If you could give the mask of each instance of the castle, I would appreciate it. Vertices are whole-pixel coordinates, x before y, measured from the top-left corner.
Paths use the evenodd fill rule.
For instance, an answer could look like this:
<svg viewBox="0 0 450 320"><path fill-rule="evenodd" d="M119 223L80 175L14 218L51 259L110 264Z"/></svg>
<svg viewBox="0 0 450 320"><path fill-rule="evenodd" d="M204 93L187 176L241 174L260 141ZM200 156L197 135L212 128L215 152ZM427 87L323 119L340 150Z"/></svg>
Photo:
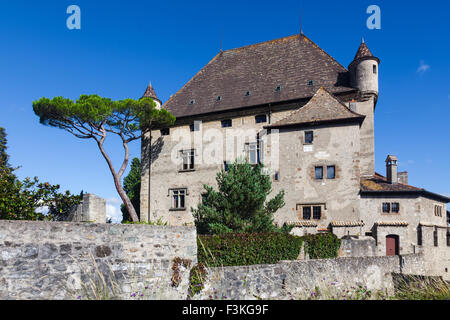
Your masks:
<svg viewBox="0 0 450 320"><path fill-rule="evenodd" d="M157 105L170 111L177 118L174 127L154 130L142 140L141 221L161 219L172 225L180 225L194 222L190 208L198 205L202 198L203 184L216 186L216 174L236 158L243 157L253 164L263 163L272 178L273 195L285 190L285 206L275 213L275 223L280 224L294 224L293 233L300 235L308 233L332 232L341 237L371 237L376 240L376 255L396 255L426 251L435 274L448 274L450 258L449 249L449 213L445 210L450 198L408 185L408 172L398 172L397 159L393 154L386 157L386 176L375 172L374 157L374 114L378 97L379 59L373 55L363 40L353 60L346 69L307 37L301 34L217 53L211 61L162 106L150 84L143 96L153 98Z"/></svg>

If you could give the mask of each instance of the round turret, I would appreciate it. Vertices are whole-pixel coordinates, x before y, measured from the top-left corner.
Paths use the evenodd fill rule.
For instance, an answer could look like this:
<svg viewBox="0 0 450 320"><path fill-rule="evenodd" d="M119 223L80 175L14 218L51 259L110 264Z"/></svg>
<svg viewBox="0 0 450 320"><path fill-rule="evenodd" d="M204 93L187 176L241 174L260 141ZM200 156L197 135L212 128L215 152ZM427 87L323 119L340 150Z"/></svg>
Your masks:
<svg viewBox="0 0 450 320"><path fill-rule="evenodd" d="M361 44L353 60L350 64L348 68L350 75L350 82L352 87L359 89L362 93L369 94L376 94L378 97L378 69L380 61L377 57L374 56L368 48L363 39Z"/></svg>

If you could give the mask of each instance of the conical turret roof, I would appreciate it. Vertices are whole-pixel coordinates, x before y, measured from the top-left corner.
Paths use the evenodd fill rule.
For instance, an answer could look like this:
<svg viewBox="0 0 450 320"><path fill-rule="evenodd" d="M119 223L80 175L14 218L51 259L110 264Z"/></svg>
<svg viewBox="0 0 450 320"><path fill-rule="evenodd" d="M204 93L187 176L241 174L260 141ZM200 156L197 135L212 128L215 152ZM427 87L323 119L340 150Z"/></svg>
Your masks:
<svg viewBox="0 0 450 320"><path fill-rule="evenodd" d="M158 101L161 103L161 100L157 97L156 93L151 84L150 82L149 84L146 89L146 90L143 95L142 98L147 97L149 97Z"/></svg>
<svg viewBox="0 0 450 320"><path fill-rule="evenodd" d="M380 62L378 58L374 56L370 50L367 46L363 38L362 41L354 58L351 64L359 60L366 59L372 59L377 60L378 64Z"/></svg>

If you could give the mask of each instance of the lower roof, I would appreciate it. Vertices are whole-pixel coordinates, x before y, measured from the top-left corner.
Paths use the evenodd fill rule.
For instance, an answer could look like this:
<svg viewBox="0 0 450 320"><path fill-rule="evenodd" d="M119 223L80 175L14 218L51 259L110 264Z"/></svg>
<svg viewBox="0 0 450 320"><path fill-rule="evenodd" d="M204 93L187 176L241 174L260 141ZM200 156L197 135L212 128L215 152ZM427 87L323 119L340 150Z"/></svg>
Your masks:
<svg viewBox="0 0 450 320"><path fill-rule="evenodd" d="M397 195L409 195L407 194L425 196L430 198L437 199L443 202L448 203L450 202L450 198L445 196L430 192L422 188L415 187L407 184L400 183L396 183L392 184L387 181L387 178L376 172L372 177L365 177L361 178L360 186L361 190L361 194L374 194Z"/></svg>

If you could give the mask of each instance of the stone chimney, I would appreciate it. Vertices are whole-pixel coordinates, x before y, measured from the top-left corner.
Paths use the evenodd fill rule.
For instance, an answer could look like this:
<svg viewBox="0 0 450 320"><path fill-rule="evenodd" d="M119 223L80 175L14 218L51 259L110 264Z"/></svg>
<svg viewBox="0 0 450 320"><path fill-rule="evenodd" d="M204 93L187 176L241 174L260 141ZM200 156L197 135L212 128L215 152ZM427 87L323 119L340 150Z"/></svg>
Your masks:
<svg viewBox="0 0 450 320"><path fill-rule="evenodd" d="M402 172L398 172L398 182L404 184L408 185L408 172L406 171Z"/></svg>
<svg viewBox="0 0 450 320"><path fill-rule="evenodd" d="M386 159L386 175L388 183L394 184L398 183L397 165L397 161L398 161L397 157L393 155L388 155Z"/></svg>

